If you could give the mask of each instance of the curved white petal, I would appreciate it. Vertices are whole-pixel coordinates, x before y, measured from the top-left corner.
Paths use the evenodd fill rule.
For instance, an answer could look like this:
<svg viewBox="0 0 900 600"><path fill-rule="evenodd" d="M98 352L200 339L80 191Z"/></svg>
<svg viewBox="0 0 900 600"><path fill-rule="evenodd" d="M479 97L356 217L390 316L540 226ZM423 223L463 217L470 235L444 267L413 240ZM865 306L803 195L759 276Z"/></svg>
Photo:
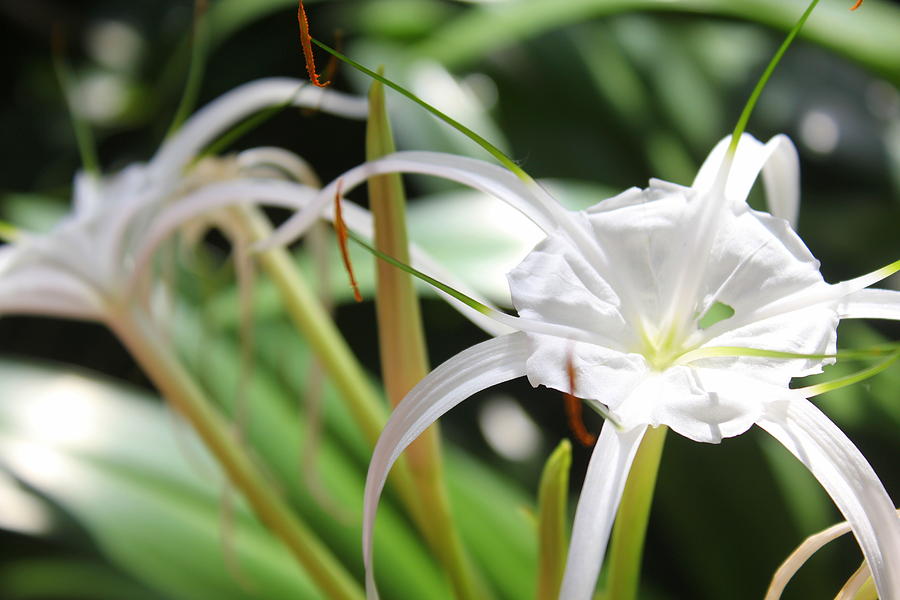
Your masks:
<svg viewBox="0 0 900 600"><path fill-rule="evenodd" d="M317 191L305 185L286 181L265 179L243 179L210 184L180 199L157 215L135 252L135 257L129 289L142 279L153 255L162 241L187 221L210 211L243 203L251 202L300 210L309 205L316 196ZM488 306L493 307L491 303L468 288L440 267L438 263L414 244L410 249L413 266ZM471 321L492 336L504 335L516 330L512 327L501 324L453 298L439 291L452 305ZM371 240L373 235L373 222L371 212L346 200L342 205L345 221L350 229ZM284 160L284 156L265 153L257 154L249 154L248 162L271 159ZM334 208L330 205L323 214L323 218L333 220Z"/></svg>
<svg viewBox="0 0 900 600"><path fill-rule="evenodd" d="M180 199L157 215L149 231L145 233L140 246L135 251L134 267L130 285L134 285L143 276L154 253L162 242L174 231L190 220L208 212L237 204L254 202L294 209L299 209L308 204L316 194L316 190L304 185L286 181L262 179L241 179L210 184Z"/></svg>
<svg viewBox="0 0 900 600"><path fill-rule="evenodd" d="M636 452L647 428L637 428L624 432L618 432L608 420L604 425L592 454L577 507L560 596L560 600L588 600L592 597L624 486Z"/></svg>
<svg viewBox="0 0 900 600"><path fill-rule="evenodd" d="M70 270L65 264L52 264L34 248L44 241L44 235L17 242L0 248L0 315L51 315L64 318L91 320L102 320L104 303L90 283L80 278L78 272Z"/></svg>
<svg viewBox="0 0 900 600"><path fill-rule="evenodd" d="M796 229L798 220L800 199L800 169L798 152L790 139L783 135L777 135L765 146L771 150L768 159L765 163L762 172L766 193L768 210L772 215L787 220L792 228Z"/></svg>
<svg viewBox="0 0 900 600"><path fill-rule="evenodd" d="M306 160L290 151L277 147L258 147L241 152L237 157L237 164L243 169L253 170L260 167L273 166L288 174L297 182L316 189L321 188L321 183L317 175L311 166Z"/></svg>
<svg viewBox="0 0 900 600"><path fill-rule="evenodd" d="M778 600L789 582L801 567L820 549L833 540L851 531L849 523L842 522L810 536L779 566L774 575L763 600Z"/></svg>
<svg viewBox="0 0 900 600"><path fill-rule="evenodd" d="M819 481L848 521L870 567L879 593L883 600L897 600L900 596L900 523L896 516L894 505L874 471L853 443L817 408L810 402L802 399L796 399L772 407L758 424L779 441L805 465Z"/></svg>
<svg viewBox="0 0 900 600"><path fill-rule="evenodd" d="M202 149L226 130L250 114L265 108L289 102L292 106L312 107L325 112L352 118L364 118L368 112L366 99L340 93L333 90L317 88L301 80L289 78L266 78L242 85L221 96L195 113L177 132L162 145L152 162L154 177L164 181L174 176Z"/></svg>
<svg viewBox="0 0 900 600"><path fill-rule="evenodd" d="M742 134L724 189L730 203L744 202L762 170L770 209L773 215L786 219L793 224L791 214L795 215L799 201L799 161L793 144L787 136L777 135L764 145L749 134ZM731 137L724 138L716 145L702 165L691 187L701 194L715 191L719 170L723 163Z"/></svg>
<svg viewBox="0 0 900 600"><path fill-rule="evenodd" d="M345 194L372 176L389 173L415 173L435 176L454 181L496 197L516 208L547 233L556 229L556 221L542 199L538 198L534 190L508 171L480 160L433 152L398 152L374 161L368 162L346 172L322 190L319 200L307 209L298 213L281 226L264 246L287 244L301 235L318 217L327 204L333 201L339 185Z"/></svg>
<svg viewBox="0 0 900 600"><path fill-rule="evenodd" d="M865 289L846 295L837 307L840 318L858 318L879 319L900 320L900 291L880 289Z"/></svg>
<svg viewBox="0 0 900 600"><path fill-rule="evenodd" d="M834 600L852 600L856 598L863 585L871 578L871 572L867 562L863 561L861 565L846 582Z"/></svg>
<svg viewBox="0 0 900 600"><path fill-rule="evenodd" d="M370 598L377 598L372 559L372 536L379 499L390 469L403 450L442 415L472 395L491 386L522 376L528 344L524 334L515 333L480 343L463 351L436 368L414 387L394 410L374 449L367 476L364 501L363 546L367 593Z"/></svg>

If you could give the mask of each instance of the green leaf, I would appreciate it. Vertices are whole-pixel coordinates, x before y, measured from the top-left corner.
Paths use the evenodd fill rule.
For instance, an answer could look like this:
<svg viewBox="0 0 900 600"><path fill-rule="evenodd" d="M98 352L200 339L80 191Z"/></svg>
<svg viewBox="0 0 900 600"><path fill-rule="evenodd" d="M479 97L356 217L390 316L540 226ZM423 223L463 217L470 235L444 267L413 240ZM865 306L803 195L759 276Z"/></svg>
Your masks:
<svg viewBox="0 0 900 600"><path fill-rule="evenodd" d="M540 600L552 600L558 597L566 562L568 545L567 524L569 473L572 457L572 450L570 441L564 438L547 460L541 478L538 497L538 518L539 534L538 589L536 597Z"/></svg>
<svg viewBox="0 0 900 600"><path fill-rule="evenodd" d="M189 431L173 431L173 419L160 404L149 402L146 395L66 370L5 361L0 363L0 444L4 465L18 478L49 497L83 524L110 558L127 571L169 597L187 599L277 597L319 598L318 593L283 547L251 517L244 505L236 503L231 541L223 542L220 513L221 475ZM240 587L226 565L226 552L233 552L240 567L241 577L256 590L254 594ZM181 452L188 452L194 462L190 465Z"/></svg>
<svg viewBox="0 0 900 600"><path fill-rule="evenodd" d="M120 600L124 598L131 600L162 600L162 597L141 587L135 582L107 565L83 559L39 558L41 559L23 559L8 563L0 570L0 594L8 600L53 600L70 600L76 590L79 598L98 600Z"/></svg>

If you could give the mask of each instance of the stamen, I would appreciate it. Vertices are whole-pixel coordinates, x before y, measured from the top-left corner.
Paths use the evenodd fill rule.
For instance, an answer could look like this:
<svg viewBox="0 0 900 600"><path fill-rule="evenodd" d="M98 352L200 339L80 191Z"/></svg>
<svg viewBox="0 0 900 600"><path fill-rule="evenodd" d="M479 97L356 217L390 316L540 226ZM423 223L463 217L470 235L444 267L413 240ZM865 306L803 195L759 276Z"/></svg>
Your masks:
<svg viewBox="0 0 900 600"><path fill-rule="evenodd" d="M349 254L347 239L348 239L348 231L343 219L341 206L342 184L342 180L338 182L335 197L335 211L334 226L337 234L343 262L348 274L356 302L362 302L363 300L353 270Z"/></svg>
<svg viewBox="0 0 900 600"><path fill-rule="evenodd" d="M315 61L312 46L312 39L310 34L308 21L305 9L302 0L300 0L298 8L298 20L300 31L300 39L308 74L311 81L316 87L325 87L329 85L330 81L321 82L316 72Z"/></svg>
<svg viewBox="0 0 900 600"><path fill-rule="evenodd" d="M862 3L863 5L863 0L857 0L853 7L850 8L851 11L854 11L861 7Z"/></svg>
<svg viewBox="0 0 900 600"><path fill-rule="evenodd" d="M570 429L580 443L587 447L592 447L596 442L598 436L588 431L582 417L582 405L581 400L574 395L576 387L576 372L574 365L572 354L570 353L567 362L566 368L569 381L570 393L564 393L565 409Z"/></svg>

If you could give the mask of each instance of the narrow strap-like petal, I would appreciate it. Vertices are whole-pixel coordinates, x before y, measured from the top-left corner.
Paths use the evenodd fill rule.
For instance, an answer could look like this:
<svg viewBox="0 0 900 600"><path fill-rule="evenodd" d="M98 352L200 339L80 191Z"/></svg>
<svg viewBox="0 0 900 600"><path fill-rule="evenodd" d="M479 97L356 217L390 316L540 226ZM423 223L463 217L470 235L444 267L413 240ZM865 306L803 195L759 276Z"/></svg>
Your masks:
<svg viewBox="0 0 900 600"><path fill-rule="evenodd" d="M897 600L900 596L900 523L896 516L894 505L876 474L861 453L836 425L808 400L797 399L773 405L769 413L757 423L773 436L801 461L819 481L848 521L870 567L880 596L884 600Z"/></svg>
<svg viewBox="0 0 900 600"><path fill-rule="evenodd" d="M900 320L900 291L880 289L865 289L847 295L838 306L838 311L840 318L860 318L877 319Z"/></svg>
<svg viewBox="0 0 900 600"><path fill-rule="evenodd" d="M145 277L147 268L160 243L186 222L205 213L230 206L250 202L299 210L309 205L316 196L317 191L303 184L279 180L247 178L210 184L187 195L157 215L150 230L146 232L134 254L134 264L128 288L133 289ZM413 266L493 308L493 304L481 297L441 268L437 262L421 249L413 244L411 251ZM493 336L506 334L516 330L484 315L439 291L458 310L475 324ZM369 211L348 201L344 205L344 217L349 227L364 237L371 239L373 235L372 215ZM322 213L322 218L333 219L333 205Z"/></svg>
<svg viewBox="0 0 900 600"><path fill-rule="evenodd" d="M254 112L288 102L293 106L312 107L322 111L351 118L364 118L367 113L367 101L362 98L310 86L301 80L286 78L266 78L242 85L221 96L195 113L175 134L165 141L149 165L140 189L130 190L131 195L122 201L129 204L119 208L105 228L113 250L126 234L126 229L138 213L148 205L158 202L175 188L182 170L206 146L223 133Z"/></svg>
<svg viewBox="0 0 900 600"><path fill-rule="evenodd" d="M294 209L298 209L308 204L315 195L317 191L304 185L285 181L266 179L241 179L210 184L186 196L157 215L150 229L143 236L140 247L135 249L133 269L128 289L133 289L144 277L153 255L163 241L177 229L188 221L206 213L237 204L254 202Z"/></svg>
<svg viewBox="0 0 900 600"><path fill-rule="evenodd" d="M743 134L739 143L726 185L726 194L730 202L744 202L762 170L769 209L773 215L784 218L794 225L799 204L799 160L793 143L785 135L777 135L764 145L749 134ZM730 136L722 139L710 153L695 178L691 187L702 194L714 188L730 142Z"/></svg>
<svg viewBox="0 0 900 600"><path fill-rule="evenodd" d="M623 433L617 430L608 420L604 424L591 458L577 507L560 596L560 600L588 600L592 597L624 486L638 447L647 427L639 427Z"/></svg>
<svg viewBox="0 0 900 600"><path fill-rule="evenodd" d="M96 321L102 321L106 315L103 300L95 289L72 273L43 265L30 264L11 272L0 272L0 316L13 315L51 316L70 319Z"/></svg>
<svg viewBox="0 0 900 600"><path fill-rule="evenodd" d="M324 112L352 118L364 118L367 113L367 102L362 98L314 87L298 79L286 78L267 78L251 82L238 87L223 95L201 109L193 116L170 138L162 145L152 162L155 176L163 179L174 176L201 150L213 140L246 117L265 108L289 102L294 106L313 107Z"/></svg>
<svg viewBox="0 0 900 600"><path fill-rule="evenodd" d="M787 136L777 135L765 145L769 153L768 158L764 164L762 172L769 212L774 216L782 218L788 221L792 228L796 229L798 220L800 199L800 170L799 157L795 146Z"/></svg>
<svg viewBox="0 0 900 600"><path fill-rule="evenodd" d="M365 163L346 172L322 190L319 200L307 209L298 213L280 227L266 245L286 244L299 237L318 217L327 204L332 202L339 182L345 194L373 176L390 173L415 173L445 178L494 196L516 208L547 233L556 230L556 221L545 205L545 199L536 197L534 190L508 171L484 161L442 153L428 152L398 152L374 161Z"/></svg>
<svg viewBox="0 0 900 600"><path fill-rule="evenodd" d="M374 449L367 476L364 500L363 546L366 575L366 585L369 598L377 598L372 559L372 539L376 513L381 493L391 467L404 449L441 416L472 395L489 387L524 375L529 344L525 334L515 333L486 341L467 349L440 365L415 386L394 410Z"/></svg>
<svg viewBox="0 0 900 600"><path fill-rule="evenodd" d="M774 575L763 600L779 600L788 583L798 571L814 554L828 543L851 531L850 525L845 521L810 536L779 566Z"/></svg>

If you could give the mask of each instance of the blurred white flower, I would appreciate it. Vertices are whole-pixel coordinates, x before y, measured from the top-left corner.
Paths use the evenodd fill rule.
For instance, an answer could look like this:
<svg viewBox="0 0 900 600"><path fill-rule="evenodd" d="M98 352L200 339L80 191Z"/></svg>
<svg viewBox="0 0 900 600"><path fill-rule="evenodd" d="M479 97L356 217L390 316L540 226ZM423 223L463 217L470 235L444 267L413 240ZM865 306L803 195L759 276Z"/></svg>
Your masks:
<svg viewBox="0 0 900 600"><path fill-rule="evenodd" d="M186 215L183 221L171 219L171 213L186 193L188 180L187 167L200 151L217 137L254 112L269 107L288 103L357 118L366 115L366 100L316 88L297 80L274 77L246 84L224 95L195 114L165 143L149 163L131 165L113 176L101 177L79 172L75 179L72 212L50 232L43 234L22 233L11 243L0 248L0 314L31 314L113 322L120 310L136 302L133 282L137 259L195 213ZM256 179L234 181L216 190L220 194L241 194L246 200L253 199ZM284 200L286 205L296 207L304 198Z"/></svg>

